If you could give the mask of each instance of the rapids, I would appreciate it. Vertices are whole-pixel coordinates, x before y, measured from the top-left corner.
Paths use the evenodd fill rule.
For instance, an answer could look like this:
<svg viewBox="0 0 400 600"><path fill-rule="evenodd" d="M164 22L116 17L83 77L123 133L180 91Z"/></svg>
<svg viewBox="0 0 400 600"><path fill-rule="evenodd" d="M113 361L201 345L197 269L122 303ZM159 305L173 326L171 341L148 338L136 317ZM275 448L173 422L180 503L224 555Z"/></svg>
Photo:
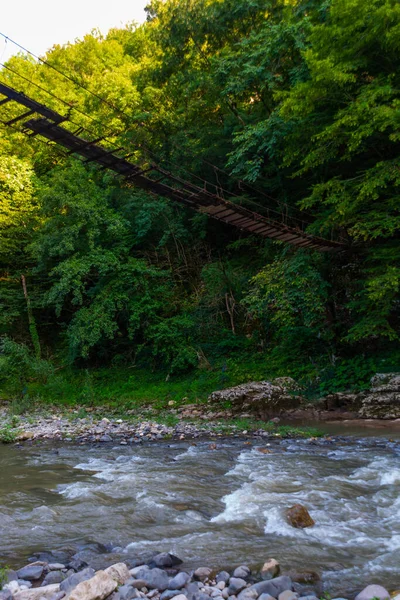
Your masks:
<svg viewBox="0 0 400 600"><path fill-rule="evenodd" d="M374 438L355 440L339 438L332 440L286 440L268 445L269 453L261 453L258 448L266 448L266 441L218 440L216 450L210 449L209 442L164 442L132 447L122 446L0 446L0 563L20 566L33 551L78 547L86 542L93 541L134 553L147 549L173 552L185 561L184 566L232 567L243 563L257 568L269 557L277 558L284 569L315 570L322 574L325 588L339 594L348 594L370 583L379 583L390 589L398 589L400 582L400 443ZM285 522L284 510L295 503L305 504L317 524L304 530L294 529Z"/></svg>

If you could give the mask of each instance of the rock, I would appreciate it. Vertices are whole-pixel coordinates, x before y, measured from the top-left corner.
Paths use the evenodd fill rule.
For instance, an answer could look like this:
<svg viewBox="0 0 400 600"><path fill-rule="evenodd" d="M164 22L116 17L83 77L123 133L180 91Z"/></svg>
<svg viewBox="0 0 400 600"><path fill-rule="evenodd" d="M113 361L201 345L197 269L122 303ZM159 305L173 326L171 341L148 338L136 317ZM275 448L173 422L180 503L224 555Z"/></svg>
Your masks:
<svg viewBox="0 0 400 600"><path fill-rule="evenodd" d="M56 593L49 599L52 600L62 600L65 596L66 595L64 591L60 591Z"/></svg>
<svg viewBox="0 0 400 600"><path fill-rule="evenodd" d="M301 403L301 397L293 395L287 392L287 381L284 385L280 380L278 384L264 381L258 382L250 382L226 389L213 392L209 397L209 402L222 404L228 402L231 404L234 409L242 411L247 409L257 412L261 417L266 418L275 416L287 410L297 408Z"/></svg>
<svg viewBox="0 0 400 600"><path fill-rule="evenodd" d="M273 578L278 576L280 572L280 566L279 562L275 559L273 558L269 558L264 564L261 570L261 578L264 580L268 580L273 579Z"/></svg>
<svg viewBox="0 0 400 600"><path fill-rule="evenodd" d="M169 582L169 578L166 572L158 568L152 569L143 569L137 573L137 577L144 580L147 588L153 589L157 589L162 592L168 588Z"/></svg>
<svg viewBox="0 0 400 600"><path fill-rule="evenodd" d="M125 564L121 562L113 565L105 569L104 572L117 582L120 585L124 585L131 577L131 575L128 568Z"/></svg>
<svg viewBox="0 0 400 600"><path fill-rule="evenodd" d="M372 600L373 598L379 600L385 600L390 598L390 594L385 588L379 585L369 585L361 591L356 597L355 600Z"/></svg>
<svg viewBox="0 0 400 600"><path fill-rule="evenodd" d="M27 589L32 587L32 582L25 580L17 580L17 583L21 589ZM54 583L60 583L58 582L51 582Z"/></svg>
<svg viewBox="0 0 400 600"><path fill-rule="evenodd" d="M152 590L146 594L148 599L156 598L154 597L159 596L159 591L156 589L154 589Z"/></svg>
<svg viewBox="0 0 400 600"><path fill-rule="evenodd" d="M216 582L218 583L222 581L223 582L226 584L228 583L230 578L230 574L229 573L225 571L221 571L221 572L217 574L216 578Z"/></svg>
<svg viewBox="0 0 400 600"><path fill-rule="evenodd" d="M161 553L154 556L151 562L154 566L160 568L166 568L180 565L183 562L179 558L169 553Z"/></svg>
<svg viewBox="0 0 400 600"><path fill-rule="evenodd" d="M132 600L132 599L140 597L140 595L138 591L135 587L128 585L124 585L120 587L119 587L118 591L120 595L121 600Z"/></svg>
<svg viewBox="0 0 400 600"><path fill-rule="evenodd" d="M186 573L182 571L170 580L168 587L168 589L173 590L179 590L183 588L188 582L190 580L190 576Z"/></svg>
<svg viewBox="0 0 400 600"><path fill-rule="evenodd" d="M51 600L54 594L58 593L60 588L59 584L52 584L52 585L24 590L13 594L14 600Z"/></svg>
<svg viewBox="0 0 400 600"><path fill-rule="evenodd" d="M49 571L56 571L66 569L66 567L64 564L60 563L49 563L47 568L48 568Z"/></svg>
<svg viewBox="0 0 400 600"><path fill-rule="evenodd" d="M275 600L272 596L266 593L262 593L258 598L258 600Z"/></svg>
<svg viewBox="0 0 400 600"><path fill-rule="evenodd" d="M17 580L12 580L3 586L3 590L5 590L9 591L13 594L18 593L16 592L20 591L20 587Z"/></svg>
<svg viewBox="0 0 400 600"><path fill-rule="evenodd" d="M131 579L126 582L126 585L128 585L135 588L140 590L141 589L145 587L146 587L146 583L144 580L140 579Z"/></svg>
<svg viewBox="0 0 400 600"><path fill-rule="evenodd" d="M255 584L245 591L255 590L259 595L266 593L276 598L283 592L287 590L292 591L292 581L290 577L286 576L282 576L275 578L268 581L263 581Z"/></svg>
<svg viewBox="0 0 400 600"><path fill-rule="evenodd" d="M376 374L371 380L371 388L367 394L363 399L359 415L364 418L396 419L400 417L400 373L391 373L389 374Z"/></svg>
<svg viewBox="0 0 400 600"><path fill-rule="evenodd" d="M18 579L18 575L17 572L11 569L8 569L5 574L5 580L6 582L10 582Z"/></svg>
<svg viewBox="0 0 400 600"><path fill-rule="evenodd" d="M34 581L38 580L42 577L43 571L43 566L39 565L29 565L22 568L17 571L18 578L23 579L29 581Z"/></svg>
<svg viewBox="0 0 400 600"><path fill-rule="evenodd" d="M251 574L251 570L245 565L243 565L236 568L233 573L233 577L238 578L245 579Z"/></svg>
<svg viewBox="0 0 400 600"><path fill-rule="evenodd" d="M19 435L18 434L17 441L24 441L32 439L35 437L35 433L31 431L22 431Z"/></svg>
<svg viewBox="0 0 400 600"><path fill-rule="evenodd" d="M206 567L200 567L195 570L194 574L194 578L200 581L204 581L210 577L212 570Z"/></svg>
<svg viewBox="0 0 400 600"><path fill-rule="evenodd" d="M296 504L287 510L286 514L289 524L296 528L305 528L313 526L315 522L310 515L307 509L303 506L299 504Z"/></svg>
<svg viewBox="0 0 400 600"><path fill-rule="evenodd" d="M161 594L160 599L161 600L170 600L175 597L175 596L180 595L180 590L174 589L167 589Z"/></svg>
<svg viewBox="0 0 400 600"><path fill-rule="evenodd" d="M171 600L187 600L186 596L184 594L180 594L176 596Z"/></svg>
<svg viewBox="0 0 400 600"><path fill-rule="evenodd" d="M66 578L65 574L60 571L50 571L46 576L42 584L44 586L52 584L60 583Z"/></svg>
<svg viewBox="0 0 400 600"><path fill-rule="evenodd" d="M91 579L95 574L95 570L89 567L85 569L66 578L60 584L60 590L68 594L79 584L84 581Z"/></svg>
<svg viewBox="0 0 400 600"><path fill-rule="evenodd" d="M142 572L143 571L149 571L150 569L150 567L146 565L143 564L135 567L129 570L131 576L137 578L138 573Z"/></svg>
<svg viewBox="0 0 400 600"><path fill-rule="evenodd" d="M10 590L6 589L7 590L0 591L0 600L12 600L13 596Z"/></svg>
<svg viewBox="0 0 400 600"><path fill-rule="evenodd" d="M247 582L244 579L236 577L231 577L229 582L229 586L228 591L230 595L236 595L242 591L247 586Z"/></svg>
<svg viewBox="0 0 400 600"><path fill-rule="evenodd" d="M216 588L221 591L226 587L226 585L224 581L220 581L216 583Z"/></svg>
<svg viewBox="0 0 400 600"><path fill-rule="evenodd" d="M67 600L103 600L113 592L115 591L118 585L116 581L106 573L100 570L91 578L81 582L67 595Z"/></svg>
<svg viewBox="0 0 400 600"><path fill-rule="evenodd" d="M298 600L299 596L297 593L289 590L287 590L279 594L278 599L279 600Z"/></svg>

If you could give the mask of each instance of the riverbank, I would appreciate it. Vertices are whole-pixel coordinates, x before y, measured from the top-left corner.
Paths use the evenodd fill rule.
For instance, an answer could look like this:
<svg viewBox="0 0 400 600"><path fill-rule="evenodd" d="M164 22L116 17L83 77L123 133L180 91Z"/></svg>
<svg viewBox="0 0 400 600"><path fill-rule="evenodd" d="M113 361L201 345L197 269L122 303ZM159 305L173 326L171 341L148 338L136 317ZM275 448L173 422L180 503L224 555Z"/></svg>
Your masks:
<svg viewBox="0 0 400 600"><path fill-rule="evenodd" d="M318 574L309 570L281 572L280 562L273 558L267 558L259 570L254 572L246 565L240 565L230 572L203 566L192 569L182 568L183 561L175 555L168 553L147 552L140 555L122 555L117 552L109 553L99 545L93 544L73 555L67 551L44 551L31 558L30 562L16 571L9 569L1 569L0 600L102 600L132 600L141 598L152 600L262 600L317 600L321 597L330 598L329 589L324 591ZM382 586L371 583L355 594L355 600L400 600L400 595L396 590L392 594Z"/></svg>
<svg viewBox="0 0 400 600"><path fill-rule="evenodd" d="M122 445L142 443L146 441L179 440L209 437L250 436L266 438L299 437L319 437L324 434L314 427L279 424L279 419L275 421L261 421L245 414L235 418L229 411L215 412L209 411L202 412L199 407L190 408L186 407L176 410L158 412L151 409L144 409L140 412L136 411L128 411L124 418L112 415L106 408L77 407L63 410L58 407L40 407L32 408L28 415L14 415L11 406L7 405L0 408L0 442L7 443L46 440L84 443L105 442L117 442Z"/></svg>

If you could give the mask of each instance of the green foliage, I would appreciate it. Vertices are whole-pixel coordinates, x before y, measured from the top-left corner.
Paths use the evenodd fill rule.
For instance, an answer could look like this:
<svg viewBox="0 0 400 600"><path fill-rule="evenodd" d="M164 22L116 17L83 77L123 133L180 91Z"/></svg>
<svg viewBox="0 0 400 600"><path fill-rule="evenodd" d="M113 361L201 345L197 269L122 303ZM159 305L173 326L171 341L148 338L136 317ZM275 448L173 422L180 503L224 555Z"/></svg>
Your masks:
<svg viewBox="0 0 400 600"><path fill-rule="evenodd" d="M16 433L12 426L9 424L7 424L0 428L0 443L6 444L10 444L16 441ZM2 573L0 568L0 590L2 585L1 581L1 577Z"/></svg>
<svg viewBox="0 0 400 600"><path fill-rule="evenodd" d="M151 0L146 24L111 30L106 36L94 33L73 44L53 47L46 59L71 78L21 55L11 58L0 79L64 114L67 104L74 122L133 152L131 159L146 166L153 162L198 184L198 176L233 194L233 201L255 210L284 212L294 225L306 218L310 233L346 240L351 252L326 256L241 234L184 207L139 190L90 165L85 165L10 129L0 141L0 335L7 335L0 358L0 378L18 399L35 397L35 387L47 398L93 404L102 398L115 403L155 400L162 408L169 399L204 399L211 389L275 375L291 375L304 381L321 377L321 390L363 386L371 367L393 350L399 335L399 206L400 10L396 0L207 0ZM108 370L142 375L110 385L99 374ZM3 122L17 116L17 109L9 103L0 107ZM64 370L55 373L43 354ZM22 274L28 283L28 300L21 286ZM364 357L350 367L354 355ZM250 190L239 177L256 186Z"/></svg>

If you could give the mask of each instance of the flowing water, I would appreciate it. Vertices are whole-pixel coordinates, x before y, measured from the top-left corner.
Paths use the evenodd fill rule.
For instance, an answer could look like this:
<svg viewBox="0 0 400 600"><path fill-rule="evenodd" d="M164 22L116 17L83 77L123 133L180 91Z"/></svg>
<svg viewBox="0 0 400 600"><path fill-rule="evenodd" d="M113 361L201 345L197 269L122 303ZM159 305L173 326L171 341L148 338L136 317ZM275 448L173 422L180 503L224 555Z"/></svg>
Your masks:
<svg viewBox="0 0 400 600"><path fill-rule="evenodd" d="M268 557L277 557L284 569L315 570L322 574L325 588L343 594L353 592L374 581L392 589L400 588L400 443L376 438L346 441L343 437L340 441L288 440L271 444L268 454L260 451L267 443L254 440L250 446L242 440L220 441L216 450L210 449L209 442L153 443L139 447L37 446L20 448L0 445L0 562L20 566L33 551L75 547L87 540L124 548L127 553L150 549L173 552L185 560L185 566L206 566L230 568L243 563L258 567ZM284 510L295 503L306 505L317 524L313 528L302 530L292 528L285 521Z"/></svg>

